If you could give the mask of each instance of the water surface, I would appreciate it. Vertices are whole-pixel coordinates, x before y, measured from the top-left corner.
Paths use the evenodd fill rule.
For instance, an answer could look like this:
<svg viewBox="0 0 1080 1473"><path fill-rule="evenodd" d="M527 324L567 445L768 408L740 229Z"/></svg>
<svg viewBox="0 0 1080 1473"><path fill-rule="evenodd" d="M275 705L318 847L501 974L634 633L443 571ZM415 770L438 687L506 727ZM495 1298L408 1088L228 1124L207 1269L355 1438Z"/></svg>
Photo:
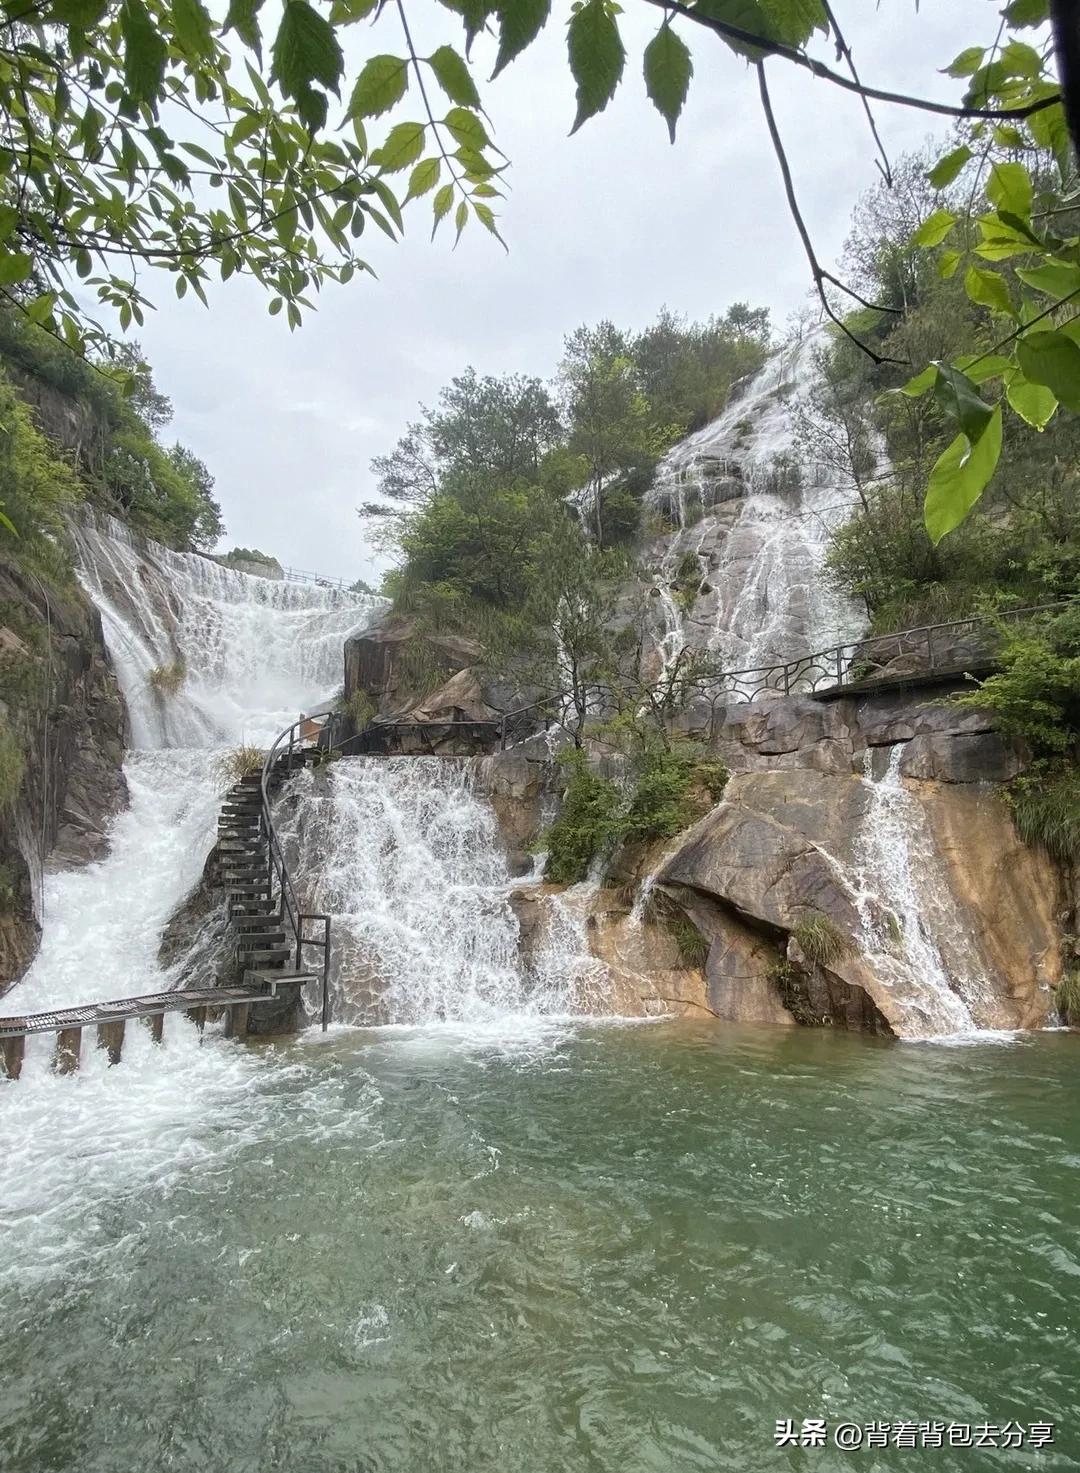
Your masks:
<svg viewBox="0 0 1080 1473"><path fill-rule="evenodd" d="M1080 1468L1076 1378L1080 1357L1080 1085L1075 1036L1057 1035L969 1047L899 1046L829 1033L722 1030L677 1024L569 1028L533 1020L525 1037L346 1031L263 1051L177 1035L173 1046L205 1108L194 1109L173 1069L143 1067L139 1050L118 1069L0 1087L0 1115L20 1142L38 1107L57 1138L0 1168L0 1259L6 1332L0 1345L0 1443L5 1473L227 1470L231 1473L660 1472L774 1468ZM1047 1452L774 1450L776 1418L1056 1422L1057 1442Z"/></svg>

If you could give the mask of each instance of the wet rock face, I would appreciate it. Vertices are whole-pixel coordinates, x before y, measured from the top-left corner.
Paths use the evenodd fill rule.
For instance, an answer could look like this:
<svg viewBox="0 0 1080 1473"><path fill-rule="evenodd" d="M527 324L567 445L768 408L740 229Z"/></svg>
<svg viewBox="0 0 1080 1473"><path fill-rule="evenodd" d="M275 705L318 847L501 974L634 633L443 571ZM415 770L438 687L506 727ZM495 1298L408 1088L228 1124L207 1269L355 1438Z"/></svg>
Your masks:
<svg viewBox="0 0 1080 1473"><path fill-rule="evenodd" d="M690 833L662 871L659 881L689 904L709 902L696 919L711 942L709 968L715 1010L723 1016L767 1020L777 998L800 1018L923 1038L969 1026L1004 1028L1036 1027L1047 1021L1061 964L1057 921L1062 885L1049 859L1020 843L1006 807L988 785L903 780L888 790L889 808L872 780L805 769L745 771L732 777L721 804ZM844 949L822 962L801 948L801 926L823 916ZM761 939L772 938L774 959L771 989L762 983ZM797 979L794 999L780 983Z"/></svg>
<svg viewBox="0 0 1080 1473"><path fill-rule="evenodd" d="M0 712L25 755L25 770L14 806L0 817L0 992L20 977L35 954L40 933L33 908L36 879L44 869L74 867L100 858L107 848L106 827L128 798L121 768L128 734L124 707L104 643L98 614L78 588L47 592L33 578L11 564L0 563Z"/></svg>

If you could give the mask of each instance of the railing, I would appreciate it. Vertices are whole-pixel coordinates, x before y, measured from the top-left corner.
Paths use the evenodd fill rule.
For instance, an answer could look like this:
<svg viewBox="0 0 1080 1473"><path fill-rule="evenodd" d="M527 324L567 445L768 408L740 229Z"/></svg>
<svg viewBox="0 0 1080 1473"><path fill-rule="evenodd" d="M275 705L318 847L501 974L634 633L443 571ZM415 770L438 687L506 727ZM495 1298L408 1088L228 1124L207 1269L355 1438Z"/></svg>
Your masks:
<svg viewBox="0 0 1080 1473"><path fill-rule="evenodd" d="M321 1031L327 1031L329 1016L329 978L331 917L325 913L303 912L300 907L273 819L270 789L276 763L285 760L291 771L296 751L309 748L333 719L334 712L328 710L302 717L278 736L266 756L260 778L260 820L267 842L268 881L272 901L276 885L280 903L282 921L287 924L294 941L296 971L303 971L303 949L314 945L322 950L321 975ZM305 936L305 922L314 922L322 927L322 936Z"/></svg>
<svg viewBox="0 0 1080 1473"><path fill-rule="evenodd" d="M746 703L768 692L810 694L834 693L891 678L889 667L904 657L914 662L911 669L890 672L896 680L954 675L958 672L954 651L963 637L994 629L1002 622L1010 622L1063 609L1073 600L1054 602L912 628L836 645L782 663L703 676L700 692L714 704L724 695ZM992 650L970 652L985 662L992 661ZM968 659L962 668L969 668L978 661Z"/></svg>
<svg viewBox="0 0 1080 1473"><path fill-rule="evenodd" d="M993 668L993 650L969 650L958 667L955 653L963 638L1032 616L1060 611L1077 601L1069 599L912 628L835 645L776 664L719 672L704 670L681 686L682 695L709 703L713 717L721 699L746 704L766 694L838 695L848 690L871 689L892 679L899 683L956 676L960 671ZM464 739L474 734L497 740L499 749L558 721L573 693L566 690L493 719L375 721L341 745L343 750L354 755L386 752L394 735L411 732L434 754L442 732ZM889 667L903 657L912 660L911 668L890 671Z"/></svg>

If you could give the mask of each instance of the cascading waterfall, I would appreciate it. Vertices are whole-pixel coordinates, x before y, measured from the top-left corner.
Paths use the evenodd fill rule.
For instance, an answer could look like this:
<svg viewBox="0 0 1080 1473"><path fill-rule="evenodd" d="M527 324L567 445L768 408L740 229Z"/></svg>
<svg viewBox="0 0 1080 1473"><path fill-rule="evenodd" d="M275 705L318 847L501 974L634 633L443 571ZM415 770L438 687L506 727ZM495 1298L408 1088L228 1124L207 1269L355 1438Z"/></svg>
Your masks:
<svg viewBox="0 0 1080 1473"><path fill-rule="evenodd" d="M859 637L864 621L855 606L833 593L822 574L829 528L851 508L851 491L829 467L803 464L798 455L797 417L815 385L815 333L780 349L715 421L675 446L662 461L647 499L647 510L675 527L653 564L657 643L666 669L687 646L713 654L722 669L748 669L788 661L809 650ZM701 576L696 591L688 584L683 568L696 561Z"/></svg>
<svg viewBox="0 0 1080 1473"><path fill-rule="evenodd" d="M172 982L156 960L161 930L172 911L198 879L211 844L222 791L227 785L220 758L236 743L265 744L301 712L325 704L340 682L343 638L369 624L378 602L367 596L267 580L226 569L199 555L174 553L154 543L132 538L120 524L106 518L74 526L81 579L101 613L105 637L129 715L132 745L124 766L132 802L113 826L111 853L95 866L46 878L44 940L34 963L12 996L26 1009L73 1004L161 989ZM178 669L178 686L171 694L156 687L151 673L169 667ZM43 1058L47 1048L39 1041L32 1050Z"/></svg>
<svg viewBox="0 0 1080 1473"><path fill-rule="evenodd" d="M856 842L855 897L863 931L862 944L880 976L909 1016L911 1037L970 1033L985 1025L992 1000L976 971L979 947L963 920L919 799L905 787L901 774L904 743L892 747L886 767L875 777L873 748L866 749L863 778L871 787L871 801Z"/></svg>
<svg viewBox="0 0 1080 1473"><path fill-rule="evenodd" d="M354 1023L505 1025L506 1019L560 1015L583 1009L574 968L544 968L542 975L528 975L520 959L518 924L509 901L513 884L499 841L494 811L476 790L474 761L466 758L402 757L354 759L333 765L326 774L302 774L291 835L311 908L331 914L335 941L335 1016Z"/></svg>

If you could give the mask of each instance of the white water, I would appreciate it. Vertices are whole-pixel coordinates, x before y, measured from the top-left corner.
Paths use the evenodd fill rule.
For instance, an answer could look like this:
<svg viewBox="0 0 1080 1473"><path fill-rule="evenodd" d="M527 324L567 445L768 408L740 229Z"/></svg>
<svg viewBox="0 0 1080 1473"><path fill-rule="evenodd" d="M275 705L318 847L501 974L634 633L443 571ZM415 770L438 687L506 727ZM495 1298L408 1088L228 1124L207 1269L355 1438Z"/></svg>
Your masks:
<svg viewBox="0 0 1080 1473"><path fill-rule="evenodd" d="M904 744L892 747L886 767L875 780L873 769L874 749L867 748L863 778L871 787L871 801L856 843L855 896L862 927L861 943L874 968L904 1010L908 1036L968 1035L986 1023L993 1000L980 976L978 943L966 925L919 799L905 787L900 773Z"/></svg>
<svg viewBox="0 0 1080 1473"><path fill-rule="evenodd" d="M131 805L113 822L109 855L85 869L46 876L43 944L28 974L5 998L5 1011L34 1010L161 990L177 980L157 959L162 926L199 877L211 845L222 792L229 781L219 765L222 752L241 741L264 743L304 710L323 706L340 682L343 638L371 621L374 600L313 587L274 583L226 570L203 558L135 544L116 523L79 529L80 575L102 613L104 631L130 718L133 745L124 764ZM127 1027L122 1067L109 1069L90 1032L84 1037L82 1069L68 1078L51 1073L52 1036L30 1038L21 1082L0 1087L5 1149L0 1156L0 1273L25 1279L95 1263L97 1241L108 1242L110 1206L117 1194L213 1164L259 1126L259 1083L271 1066L268 1056L201 1036L180 1014L168 1017L162 1049L138 1026ZM148 682L149 671L181 657L188 675L174 696L162 696Z"/></svg>
<svg viewBox="0 0 1080 1473"><path fill-rule="evenodd" d="M335 1016L357 1023L460 1024L475 1028L516 1026L521 1021L585 1011L580 946L572 947L573 957L529 973L521 961L518 923L510 902L513 883L500 842L495 813L476 787L476 765L469 758L358 758L334 765L325 776L308 774L296 778L301 790L294 832L308 905L333 916Z"/></svg>
<svg viewBox="0 0 1080 1473"><path fill-rule="evenodd" d="M653 558L657 637L666 670L685 647L711 652L724 670L750 669L791 660L816 649L857 638L863 631L863 619L857 607L833 592L823 574L828 532L851 509L851 490L830 468L804 463L798 450L798 417L814 386L815 334L779 349L717 419L673 448L661 463L646 502L651 513L664 515L676 528ZM681 610L674 591L681 565L688 556L698 563L700 582L690 607Z"/></svg>

